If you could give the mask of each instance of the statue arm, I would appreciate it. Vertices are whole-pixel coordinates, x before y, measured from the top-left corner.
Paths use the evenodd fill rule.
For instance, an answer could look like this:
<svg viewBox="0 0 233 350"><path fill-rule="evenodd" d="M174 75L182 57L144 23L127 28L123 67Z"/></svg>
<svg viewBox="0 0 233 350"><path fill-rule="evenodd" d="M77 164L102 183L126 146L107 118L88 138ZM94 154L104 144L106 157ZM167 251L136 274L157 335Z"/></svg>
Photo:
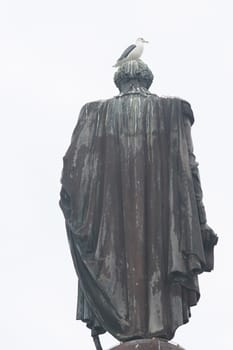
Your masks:
<svg viewBox="0 0 233 350"><path fill-rule="evenodd" d="M213 246L217 243L218 237L211 228L207 225L207 221L205 208L203 202L203 194L202 190L198 165L193 149L193 144L191 134L191 125L194 121L191 106L185 101L186 106L185 107L185 116L184 121L186 138L188 147L189 155L189 161L192 177L197 206L199 218L204 245L208 245Z"/></svg>

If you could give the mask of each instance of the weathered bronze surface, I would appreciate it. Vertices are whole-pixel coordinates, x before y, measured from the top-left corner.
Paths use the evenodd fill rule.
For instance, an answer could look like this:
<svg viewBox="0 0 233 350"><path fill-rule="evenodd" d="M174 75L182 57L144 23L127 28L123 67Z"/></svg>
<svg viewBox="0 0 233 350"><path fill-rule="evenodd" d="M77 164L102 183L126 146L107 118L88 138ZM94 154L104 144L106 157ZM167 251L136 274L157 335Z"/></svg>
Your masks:
<svg viewBox="0 0 233 350"><path fill-rule="evenodd" d="M178 345L175 345L167 342L166 340L151 338L153 339L147 339L130 341L122 344L116 347L112 348L112 350L185 350Z"/></svg>
<svg viewBox="0 0 233 350"><path fill-rule="evenodd" d="M133 339L159 337L171 340L176 329L190 319L190 307L196 305L200 296L198 281L198 274L213 270L213 248L217 241L217 237L211 228L207 226L197 163L194 156L190 130L194 120L193 113L189 103L178 98L162 98L148 91L154 75L141 60L128 62L119 68L115 75L115 80L121 94L111 99L88 103L83 107L69 147L64 158L64 163L60 204L65 216L67 232L75 268L79 278L77 318L85 322L95 335L108 331L120 341L128 341Z"/></svg>

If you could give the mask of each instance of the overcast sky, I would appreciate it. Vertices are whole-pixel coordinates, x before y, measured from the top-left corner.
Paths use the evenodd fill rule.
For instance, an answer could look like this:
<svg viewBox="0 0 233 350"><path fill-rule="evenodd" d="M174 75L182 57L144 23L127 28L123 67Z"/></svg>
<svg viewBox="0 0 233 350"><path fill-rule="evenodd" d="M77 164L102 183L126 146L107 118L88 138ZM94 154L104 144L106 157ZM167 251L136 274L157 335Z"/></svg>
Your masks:
<svg viewBox="0 0 233 350"><path fill-rule="evenodd" d="M114 70L112 66L125 48L140 36L149 41L142 58L149 66L156 78L150 90L156 94L182 97L191 103L196 120L192 130L196 156L199 162L208 222L220 237L215 256L215 271L200 276L201 300L193 310L189 324L179 328L173 340L189 350L204 349L218 350L232 348L232 306L233 284L232 280L233 242L232 222L233 214L233 168L232 164L233 140L232 132L233 124L232 97L233 67L232 25L233 7L232 0L155 0L151 1L123 0L114 1L106 0L68 0L64 1L54 0L2 0L0 4L0 71L1 155L1 192L0 295L0 347L5 350L90 350L94 349L89 330L80 322L75 321L77 285L77 280L71 259L62 215L58 206L62 158L69 144L72 131L77 121L81 106L88 101L112 97L118 93L113 81ZM104 350L108 349L119 343L110 336L101 336Z"/></svg>

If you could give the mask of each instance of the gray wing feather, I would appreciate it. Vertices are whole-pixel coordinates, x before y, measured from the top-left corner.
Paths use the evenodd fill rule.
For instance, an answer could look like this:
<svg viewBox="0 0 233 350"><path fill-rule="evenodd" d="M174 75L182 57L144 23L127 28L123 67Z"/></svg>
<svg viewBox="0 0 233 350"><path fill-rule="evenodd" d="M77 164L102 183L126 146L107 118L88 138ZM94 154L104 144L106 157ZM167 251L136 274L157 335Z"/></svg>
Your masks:
<svg viewBox="0 0 233 350"><path fill-rule="evenodd" d="M137 47L135 46L137 45L133 44L131 45L126 49L125 50L119 58L118 61L123 60L123 59L128 57L129 53L135 48Z"/></svg>

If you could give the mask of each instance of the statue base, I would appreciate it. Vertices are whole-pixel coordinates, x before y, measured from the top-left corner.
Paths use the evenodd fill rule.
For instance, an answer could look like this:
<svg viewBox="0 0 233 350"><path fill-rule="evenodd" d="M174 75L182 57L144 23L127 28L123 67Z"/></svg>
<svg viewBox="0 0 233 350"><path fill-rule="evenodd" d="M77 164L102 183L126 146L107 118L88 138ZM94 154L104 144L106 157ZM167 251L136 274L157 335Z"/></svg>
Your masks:
<svg viewBox="0 0 233 350"><path fill-rule="evenodd" d="M184 349L178 345L176 345L172 344L165 340L157 338L153 338L151 339L141 339L130 341L123 343L118 346L111 349L112 350L186 350Z"/></svg>

